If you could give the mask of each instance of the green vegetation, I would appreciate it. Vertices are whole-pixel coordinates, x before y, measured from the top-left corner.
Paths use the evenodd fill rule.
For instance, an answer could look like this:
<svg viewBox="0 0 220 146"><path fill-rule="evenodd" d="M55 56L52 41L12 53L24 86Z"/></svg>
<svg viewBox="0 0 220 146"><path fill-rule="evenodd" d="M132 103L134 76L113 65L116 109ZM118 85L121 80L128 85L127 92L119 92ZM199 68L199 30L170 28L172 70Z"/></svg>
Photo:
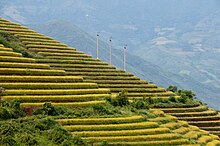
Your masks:
<svg viewBox="0 0 220 146"><path fill-rule="evenodd" d="M16 100L12 101L0 101L0 136L1 134L0 141L0 145L6 146L13 145L19 145L23 146L28 145L78 145L85 145L85 143L78 137L73 136L67 131L58 124L58 123L48 116L52 116L63 113L61 109L53 107L52 105L48 103L44 105L43 109L38 109L33 112L38 116L25 117L27 116L20 106L20 102Z"/></svg>
<svg viewBox="0 0 220 146"><path fill-rule="evenodd" d="M118 96L111 98L113 97L107 98L107 102L108 101L114 106L122 106L120 107L125 106L129 104L128 96L127 98L127 92L124 90L117 95Z"/></svg>
<svg viewBox="0 0 220 146"><path fill-rule="evenodd" d="M23 117L25 115L23 111L21 110L20 106L20 102L17 100L12 101L8 102L0 100L0 120L15 119L21 117Z"/></svg>
<svg viewBox="0 0 220 146"><path fill-rule="evenodd" d="M25 57L33 57L33 55L25 49L23 44L20 42L18 38L13 35L9 34L10 33L0 32L0 44L2 44L6 47L11 48L13 48L14 51L20 53Z"/></svg>
<svg viewBox="0 0 220 146"><path fill-rule="evenodd" d="M180 96L180 97L184 99L189 98L194 98L196 95L193 91L189 90L178 90L176 86L169 86L167 89L167 91L171 91L175 93Z"/></svg>
<svg viewBox="0 0 220 146"><path fill-rule="evenodd" d="M0 136L1 134L0 143L2 145L8 146L11 145L17 145L21 146L30 145L60 145L64 146L69 145L85 145L85 143L77 137L74 137L67 131L62 127L56 123L53 119L46 117L38 116L34 116L32 117L20 118L16 120L8 120L7 122L1 121L0 122Z"/></svg>
<svg viewBox="0 0 220 146"><path fill-rule="evenodd" d="M178 121L178 118L186 120L195 125L201 126L204 128L213 130L208 125L214 126L220 124L220 118L210 109L194 99L195 95L193 92L186 90L177 90L176 86L171 86L166 90L146 81L141 80L132 74L108 65L108 64L58 42L50 38L14 24L7 26L9 22L5 21L0 18L0 29L10 34L3 36L0 43L6 46L0 45L0 75L0 85L6 90L0 90L1 94L0 128L2 137L0 139L4 145L86 145L84 141L92 145L187 145L214 143L220 139L196 127L189 126L187 122ZM25 54L14 53L16 46L7 46L7 42L19 45L25 52L32 50L35 59L31 58L24 58ZM189 117L190 113L199 117ZM178 116L165 115L164 112ZM5 48L5 46L14 48L13 49ZM206 117L197 116L200 115L206 115Z"/></svg>

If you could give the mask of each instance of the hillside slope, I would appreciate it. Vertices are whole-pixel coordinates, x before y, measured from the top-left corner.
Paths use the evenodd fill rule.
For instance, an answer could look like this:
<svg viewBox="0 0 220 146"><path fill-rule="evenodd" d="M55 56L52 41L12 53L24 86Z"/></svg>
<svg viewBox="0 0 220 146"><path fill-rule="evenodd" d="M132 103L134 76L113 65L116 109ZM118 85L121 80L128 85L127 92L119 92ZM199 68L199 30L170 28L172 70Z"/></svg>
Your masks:
<svg viewBox="0 0 220 146"><path fill-rule="evenodd" d="M67 20L83 29L94 37L97 31L101 32L100 37L107 41L112 34L114 41L115 48L121 49L124 44L129 44L128 52L132 54L138 54L138 58L142 57L143 60L138 61L142 64L145 60L160 67L160 70L153 72L157 75L151 80L161 86L167 86L171 84L186 89L191 89L197 92L198 98L216 109L220 109L218 105L220 102L218 97L220 84L219 79L219 37L219 19L220 15L219 8L219 0L192 0L189 2L186 0L181 1L169 0L165 1L161 0L140 0L137 2L131 1L124 1L112 0L107 2L96 0L91 1L83 0L66 0L64 3L59 0L49 0L45 1L39 0L34 1L20 0L1 0L0 9L0 16L22 24L40 24L54 20ZM147 66L143 65L144 71L136 75L145 79L151 79ZM174 76L165 75L161 68L167 72L171 72L176 75L181 77L174 80ZM68 44L82 50L82 48L73 44ZM158 71L163 72L163 78L158 73ZM137 59L132 57L131 61ZM42 33L47 32L45 29ZM208 95L211 98L207 99ZM59 40L63 42L66 40ZM160 53L158 56L158 50Z"/></svg>
<svg viewBox="0 0 220 146"><path fill-rule="evenodd" d="M4 88L3 94L1 96L1 100L19 100L22 102L21 107L36 107L41 106L46 102L50 102L54 105L59 106L65 106L78 108L81 106L86 107L93 105L104 104L104 101L91 101L95 100L110 96L104 92L109 92L102 89L103 94L97 94L98 90L94 88L94 83L81 82L84 80L80 77L72 76L65 76L65 72L62 70L56 70L50 69L50 66L37 63L35 59L22 57L22 54L14 52L11 48L6 48L0 43L0 75L0 86ZM163 115L161 113L160 117L151 118L147 120L142 116L137 116L113 118L97 118L75 119L66 118L57 119L57 122L61 124L74 135L81 136L88 144L97 145L101 145L105 140L109 146L110 145L120 144L127 145L164 145L201 144L205 144L220 143L219 138L218 137L200 129L196 127L190 126L186 123L178 121L175 117ZM9 142L9 135L17 134L16 130L26 132L27 129L36 129L37 131L42 133L47 133L50 129L52 134L59 131L59 136L68 135L72 141L71 137L51 119L44 118L40 120L35 117L30 118L21 118L14 121L7 121L8 123L0 120L2 136L4 135L4 138L0 140L0 144L15 144L22 143L22 139L15 136L15 138ZM34 144L43 144L43 140L38 140L37 137L45 139L44 135L40 136L37 132L31 132L36 137L34 138L27 134L25 136L20 133L20 136L24 138L29 137L25 143ZM7 124L13 124L14 130L14 131L9 134L5 134L5 127ZM178 129L182 126L186 127L184 133L178 131ZM31 120L35 120L37 122L35 127L31 127ZM190 141L190 133L194 133L198 134ZM54 142L57 144L63 142L60 140ZM45 123L43 127L37 124L41 124L40 122ZM7 117L3 117L1 112L1 119ZM15 124L12 123L16 121L19 123ZM132 125L132 129L128 128ZM37 126L41 128L37 130ZM73 48L71 51L75 51ZM107 133L106 130L110 130ZM67 95L62 93L67 93Z"/></svg>
<svg viewBox="0 0 220 146"><path fill-rule="evenodd" d="M170 54L164 53L164 49L167 51L172 50L168 48L161 48L161 50L159 46L156 48L149 48L150 51L144 50L148 44L144 44L142 49L133 48L130 46L128 46L127 61L127 71L131 72L142 79L152 82L156 83L158 86L167 87L170 85L175 85L180 88L187 89L191 89L196 92L198 99L212 107L216 109L220 108L219 107L218 97L218 88L211 86L204 85L193 77L188 75L182 74L178 74L178 72L168 72L165 66L170 63L175 63L174 58L164 56L170 56ZM95 57L96 57L96 45L95 38L91 36L76 26L67 21L62 20L52 21L45 24L29 25L30 27L56 39L80 50ZM116 49L115 38L113 38L113 64L119 68L123 68L123 48L120 49ZM99 51L101 61L109 62L109 44L103 41L99 41ZM179 62L172 66L172 68L180 68L183 67L177 64L184 64L183 62L179 63ZM106 38L105 34L100 34L100 38L101 38L107 41L110 38ZM157 65L154 63L161 61L161 64ZM157 56L158 57L151 60L153 56ZM180 60L180 58L176 58L176 60ZM169 61L163 61L168 59ZM186 58L184 61L187 62ZM206 98L209 96L211 98Z"/></svg>
<svg viewBox="0 0 220 146"><path fill-rule="evenodd" d="M202 105L196 102L181 104L177 103L173 105L167 102L173 99L174 93L166 91L164 88L159 88L154 84L141 80L137 77L129 73L116 68L105 63L81 52L77 51L54 40L48 37L26 28L3 19L0 19L0 28L1 32L6 32L17 37L21 41L24 46L26 50L31 52L35 55L36 59L23 59L20 54L11 52L13 50L2 47L3 52L1 58L6 58L3 56L12 55L16 55L19 59L16 58L15 60L20 60L19 55L21 58L21 60L33 60L38 63L46 65L50 65L50 69L53 69L57 70L57 72L62 72L62 75L66 75L83 76L86 82L93 86L93 88L98 88L95 84L90 82L96 82L101 91L105 90L105 93L109 91L101 88L109 88L112 93L118 93L124 89L128 90L128 97L133 100L146 98L152 102L155 100L155 104L152 104L154 108L159 108L164 111L170 113L166 111L173 111L172 114L179 113L183 111L187 114L179 117L180 119L184 116L190 115L190 112L196 111L199 114L204 111L208 110L208 107ZM200 116L205 118L193 118L198 121L197 124L197 125L204 128L204 124L198 124L199 123L208 123L203 119L206 119L213 123L211 126L215 129L206 128L207 130L210 129L211 132L218 134L218 129L219 124L218 119L218 112L214 111L212 112L205 112L208 113L213 113L215 118L211 119L209 114L201 114ZM53 85L54 92L49 92L54 94L61 93L64 91L55 90L60 88ZM20 86L14 85L6 85L5 88L23 88L21 84ZM34 70L29 69L24 71L26 75L31 72L32 73L40 73ZM32 92L25 92L25 94L38 94L41 90L35 90ZM166 121L166 119L160 118L156 120L160 126L160 124ZM136 137L133 141L148 139L146 138ZM34 88L36 87L32 83L30 87L26 86L25 88ZM19 91L15 92L9 89L9 93L20 93ZM49 87L37 86L36 88L47 88ZM5 69L2 69L2 74L9 73L3 70ZM174 122L174 127L171 123L171 129L176 126ZM118 140L126 139L119 137L121 138L115 138ZM67 98L62 98L62 100L70 100ZM166 104L157 105L158 102ZM189 142L183 140L185 145ZM70 92L63 92L73 94L73 91ZM201 136L200 134L195 138L199 138ZM71 88L75 87L71 84ZM190 132L189 136L194 132ZM110 138L102 138L107 140ZM40 99L45 101L45 98ZM172 109L177 108L177 111ZM9 62L9 69L11 66ZM94 140L97 138L90 138ZM2 67L4 68L4 62ZM63 94L62 97L66 97ZM176 138L179 136L173 136ZM170 139L169 135L167 138ZM209 142L210 140L204 141ZM4 50L9 50L5 52ZM175 98L179 99L180 97ZM93 97L89 98L89 100ZM170 124L166 125L169 126Z"/></svg>

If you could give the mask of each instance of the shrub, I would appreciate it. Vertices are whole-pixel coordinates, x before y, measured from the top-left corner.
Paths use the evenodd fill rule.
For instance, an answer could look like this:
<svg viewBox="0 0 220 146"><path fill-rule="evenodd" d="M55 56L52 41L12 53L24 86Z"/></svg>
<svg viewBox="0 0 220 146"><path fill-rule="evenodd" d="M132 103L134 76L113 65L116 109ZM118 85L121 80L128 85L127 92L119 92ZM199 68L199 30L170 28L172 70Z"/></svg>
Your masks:
<svg viewBox="0 0 220 146"><path fill-rule="evenodd" d="M133 103L132 101L132 106L137 109L149 109L149 106L147 102L146 102L142 99L137 99L136 101L135 99Z"/></svg>
<svg viewBox="0 0 220 146"><path fill-rule="evenodd" d="M177 87L175 86L169 86L167 89L167 91L171 91L175 93L176 91L177 93Z"/></svg>
<svg viewBox="0 0 220 146"><path fill-rule="evenodd" d="M60 145L64 146L81 145L79 146L84 145L85 142L80 138L79 137L75 138L68 132L58 124L52 118L48 118L44 116L34 116L30 117L22 118L14 120L0 121L0 145L31 145Z"/></svg>
<svg viewBox="0 0 220 146"><path fill-rule="evenodd" d="M55 107L50 103L45 103L42 108L40 108L36 110L35 110L33 114L35 115L42 114L42 115L55 116L59 115L59 114Z"/></svg>
<svg viewBox="0 0 220 146"><path fill-rule="evenodd" d="M103 142L102 140L101 146L108 146L108 143L105 139Z"/></svg>
<svg viewBox="0 0 220 146"><path fill-rule="evenodd" d="M1 98L1 94L4 92L4 88L0 87L0 96Z"/></svg>
<svg viewBox="0 0 220 146"><path fill-rule="evenodd" d="M154 104L154 99L153 101L152 97L148 97L150 98L144 98L147 103L150 104Z"/></svg>
<svg viewBox="0 0 220 146"><path fill-rule="evenodd" d="M127 96L127 91L123 90L123 91L119 93L116 97L107 98L106 100L112 104L114 106L122 106L120 107L124 106L129 105L129 100Z"/></svg>
<svg viewBox="0 0 220 146"><path fill-rule="evenodd" d="M15 36L5 32L0 32L0 44L2 44L6 47L11 48L13 48L14 51L20 53L25 57L33 57L33 56L30 52L26 51L26 50L22 44L16 36L15 38Z"/></svg>
<svg viewBox="0 0 220 146"><path fill-rule="evenodd" d="M195 97L196 95L193 91L189 90L178 90L176 86L169 86L167 89L167 91L171 91L182 97L187 98L191 98L191 99Z"/></svg>
<svg viewBox="0 0 220 146"><path fill-rule="evenodd" d="M112 115L116 113L119 113L119 111L115 108L109 105L96 105L92 106L94 111L97 112L102 115L107 115L105 114L109 115Z"/></svg>
<svg viewBox="0 0 220 146"><path fill-rule="evenodd" d="M0 100L0 120L4 120L8 119L15 118L23 117L25 114L20 107L20 101L17 100L7 101Z"/></svg>
<svg viewBox="0 0 220 146"><path fill-rule="evenodd" d="M174 96L170 96L168 100L172 102L177 102L177 100Z"/></svg>
<svg viewBox="0 0 220 146"><path fill-rule="evenodd" d="M81 137L77 136L74 136L73 143L76 145L82 146L86 146L87 145L85 141L83 141Z"/></svg>

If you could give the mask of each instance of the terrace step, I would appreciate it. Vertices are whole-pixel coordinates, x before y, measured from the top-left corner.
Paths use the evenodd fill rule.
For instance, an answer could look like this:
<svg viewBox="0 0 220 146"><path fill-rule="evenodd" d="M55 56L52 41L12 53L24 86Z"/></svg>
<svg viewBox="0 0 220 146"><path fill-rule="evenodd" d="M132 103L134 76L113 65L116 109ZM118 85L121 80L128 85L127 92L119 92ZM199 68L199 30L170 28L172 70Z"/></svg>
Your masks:
<svg viewBox="0 0 220 146"><path fill-rule="evenodd" d="M72 69L70 68L81 68L92 69L96 68L96 69L98 68L101 69L99 68L104 69L116 69L116 67L114 66L100 65L93 65L85 64L87 65L83 64L58 64L50 63L48 64L52 67L68 68Z"/></svg>
<svg viewBox="0 0 220 146"><path fill-rule="evenodd" d="M43 41L45 42L37 41L23 41L21 42L28 46L29 45L44 45L57 46L68 47L68 46L59 42L49 42Z"/></svg>
<svg viewBox="0 0 220 146"><path fill-rule="evenodd" d="M21 40L23 42L24 41L37 42L44 42L57 43L61 43L59 41L55 40L52 39L47 37L48 38L32 38L27 36L26 38L24 34L24 36L20 35L19 40Z"/></svg>
<svg viewBox="0 0 220 146"><path fill-rule="evenodd" d="M10 51L0 51L0 56L9 56L18 57L22 57L22 54L14 52L13 53L10 49Z"/></svg>
<svg viewBox="0 0 220 146"><path fill-rule="evenodd" d="M77 118L71 119L57 119L56 121L62 125L80 125L78 124L82 125L101 124L111 124L124 123L128 123L144 121L146 119L142 116L129 116L131 117L126 117L110 118L92 118L84 119L86 118L78 119L80 118L75 119Z"/></svg>
<svg viewBox="0 0 220 146"><path fill-rule="evenodd" d="M111 92L115 93L122 92L120 91L125 90L129 93L154 93L158 92L156 93L164 92L163 88L159 89L161 88L147 88L149 87L145 88L140 88L136 87L132 88L133 87L127 88L129 87L123 87L123 86L120 88L111 88Z"/></svg>
<svg viewBox="0 0 220 146"><path fill-rule="evenodd" d="M106 130L110 131L113 130L113 131L122 129L127 130L141 129L146 128L158 128L159 125L157 123L153 122L148 122L149 121L145 122L132 123L112 124L106 124L96 125L98 124L94 125L71 125L65 126L64 124L64 128L65 128L69 131L73 132L74 131L91 131L89 130L97 131L101 131Z"/></svg>
<svg viewBox="0 0 220 146"><path fill-rule="evenodd" d="M45 45L41 44L43 45L33 45L29 44L31 45L27 45L25 46L29 49L30 48L40 48L53 49L60 49L69 50L67 49L71 50L74 50L74 48L67 47L63 46L57 46ZM39 51L39 55L47 54L44 52L40 53Z"/></svg>
<svg viewBox="0 0 220 146"><path fill-rule="evenodd" d="M172 131L174 132L182 135L190 131L191 130L193 130L189 128L191 127L180 127Z"/></svg>
<svg viewBox="0 0 220 146"><path fill-rule="evenodd" d="M11 68L25 68L40 69L48 69L51 67L49 65L45 64L30 63L21 63L7 62L0 62L0 68L10 67Z"/></svg>
<svg viewBox="0 0 220 146"><path fill-rule="evenodd" d="M207 116L213 116L218 114L218 112L210 109L207 110L199 112L193 112L179 113L170 113L174 116L179 117L181 118L182 117L192 117Z"/></svg>
<svg viewBox="0 0 220 146"><path fill-rule="evenodd" d="M166 97L173 96L174 95L172 91L172 93L170 92L164 92L160 93L128 93L129 96L136 97Z"/></svg>
<svg viewBox="0 0 220 146"><path fill-rule="evenodd" d="M139 81L139 78L135 76L131 76L127 77L126 76L122 77L118 76L87 76L83 78L86 80L94 81L94 80L98 82L100 81L104 81L102 82L107 81L105 82L109 81L110 81L110 82L114 80L115 81L122 80L122 79L126 81ZM150 84L153 85L154 87L158 87L154 84Z"/></svg>
<svg viewBox="0 0 220 146"><path fill-rule="evenodd" d="M216 146L220 145L220 141L219 140L216 140L212 141L206 144L206 146Z"/></svg>
<svg viewBox="0 0 220 146"><path fill-rule="evenodd" d="M136 145L141 146L160 146L165 145L163 146L168 145L182 145L187 144L190 142L186 139L180 138L178 139L170 140L166 140L154 141L156 140L150 141L144 141L128 142L124 142L126 141L120 142L108 142L108 145L111 146L121 145L132 146L138 146ZM94 146L99 146L103 143L93 143Z"/></svg>
<svg viewBox="0 0 220 146"><path fill-rule="evenodd" d="M0 82L41 82L58 83L72 82L76 83L79 82L83 82L83 78L78 76L0 76Z"/></svg>
<svg viewBox="0 0 220 146"><path fill-rule="evenodd" d="M105 62L93 61L79 60L67 60L53 59L36 59L36 62L39 63L48 63L46 64L51 63L56 63L71 64L86 64L101 65L107 65L107 63Z"/></svg>
<svg viewBox="0 0 220 146"><path fill-rule="evenodd" d="M57 70L41 69L32 69L16 68L0 68L0 75L61 75L61 76L65 75L65 71L61 70Z"/></svg>
<svg viewBox="0 0 220 146"><path fill-rule="evenodd" d="M72 134L77 135L82 137L86 137L93 136L91 137L107 136L124 136L141 135L153 135L158 134L169 133L170 131L170 129L166 128L150 128L146 129L130 130L124 130L108 131L90 131L76 132L72 132Z"/></svg>
<svg viewBox="0 0 220 146"><path fill-rule="evenodd" d="M211 121L220 120L220 114L216 114L218 115L210 116L206 116L192 117L179 117L178 119L182 120L191 121Z"/></svg>
<svg viewBox="0 0 220 146"><path fill-rule="evenodd" d="M203 105L195 107L189 108L156 108L163 111L166 113L172 114L175 113L180 113L195 112L201 112L209 110L208 109L208 107L206 106L201 106Z"/></svg>
<svg viewBox="0 0 220 146"><path fill-rule="evenodd" d="M165 89L163 88L155 88L155 86L151 84L123 84L117 83L119 84L98 84L100 88L111 88L112 90L112 91L116 88L117 91L117 88L125 88L123 89L129 88L133 88L135 90L136 87L138 89L136 90L137 92L139 88L140 91L139 92L143 91L144 90L153 92L156 91L161 92L165 92Z"/></svg>
<svg viewBox="0 0 220 146"><path fill-rule="evenodd" d="M61 49L63 50L57 49L51 49L37 48L30 48L27 50L37 53L37 52L41 52L56 53L74 53L78 54L76 53L80 54L80 52L76 51L74 50L76 49Z"/></svg>
<svg viewBox="0 0 220 146"><path fill-rule="evenodd" d="M37 33L28 34L26 33L18 33L13 35L15 35L15 36L19 37L20 40L27 39L40 39L49 40L49 41L53 40L53 39L47 36Z"/></svg>
<svg viewBox="0 0 220 146"><path fill-rule="evenodd" d="M1 21L0 25L1 27L10 28L15 28L19 29L17 28L22 29L29 29L27 27L16 24L6 23L8 22L2 23Z"/></svg>
<svg viewBox="0 0 220 146"><path fill-rule="evenodd" d="M199 138L198 138L197 142L201 144L205 144L209 142L213 141L213 137L205 135L203 135Z"/></svg>
<svg viewBox="0 0 220 146"><path fill-rule="evenodd" d="M96 105L100 105L105 104L105 101L89 101L87 102L61 102L57 103L51 102L50 103L55 106L65 106L69 107L67 106L72 107L83 107ZM29 106L34 107L40 107L44 105L45 103L46 102L37 103L33 103L29 102L31 103L21 103L21 106L24 107L31 107Z"/></svg>
<svg viewBox="0 0 220 146"><path fill-rule="evenodd" d="M61 52L63 53L49 52L39 52L36 54L43 56L48 56L46 57L50 56L63 57L79 57L92 58L92 57L86 54L80 53L81 54L77 53L76 54L73 52L69 53ZM47 45L49 46L45 45L31 45L34 46L39 46L39 48L44 48L44 46L47 46L47 48L60 49L61 48L65 50L65 48L68 48L66 47L61 47L61 46L58 48L58 46L53 46L49 45L51 46Z"/></svg>
<svg viewBox="0 0 220 146"><path fill-rule="evenodd" d="M165 140L176 139L180 138L180 136L176 134L171 133L168 133L164 134L148 135L129 136L117 136L111 137L113 136L107 137L90 137L82 138L89 142L103 142L101 141L105 140L109 142L126 141L126 142L141 141L156 141Z"/></svg>
<svg viewBox="0 0 220 146"><path fill-rule="evenodd" d="M123 76L127 77L125 76L129 77L134 76L132 74L128 73L119 73L115 72L111 73L112 72L100 72L102 73L98 72L66 72L67 75L83 76L115 76L119 77L117 76L125 77Z"/></svg>
<svg viewBox="0 0 220 146"><path fill-rule="evenodd" d="M41 102L55 102L53 103L59 102L57 103L64 102L80 102L96 100L103 100L103 98L110 97L110 94L90 94L86 95L59 95L37 96L33 95L29 96L25 95L21 96L1 96L2 100L10 100L17 99L21 101L22 103L27 102L36 102L34 103Z"/></svg>
<svg viewBox="0 0 220 146"><path fill-rule="evenodd" d="M0 83L0 86L6 89L91 89L98 88L97 84L95 83L58 83L60 84L54 83L15 83L12 82L8 83Z"/></svg>
<svg viewBox="0 0 220 146"><path fill-rule="evenodd" d="M179 121L175 122L171 122L159 125L162 127L169 128L173 130L174 130L180 127L185 127L190 125L186 122L184 121Z"/></svg>
<svg viewBox="0 0 220 146"><path fill-rule="evenodd" d="M29 63L35 63L35 59L29 58L19 57L5 56L0 56L0 62L14 62Z"/></svg>
<svg viewBox="0 0 220 146"><path fill-rule="evenodd" d="M2 46L4 45L0 46L0 51L12 51L14 50L10 48L6 48Z"/></svg>
<svg viewBox="0 0 220 146"><path fill-rule="evenodd" d="M44 56L45 58L50 59L66 60L81 61L89 61L98 62L99 60L95 58L89 57L90 56L86 57L82 56L83 57L79 56L68 56L70 57L66 56Z"/></svg>
<svg viewBox="0 0 220 146"><path fill-rule="evenodd" d="M28 32L35 33L37 32L29 29L23 28L7 27L0 27L1 32L2 31L6 31L11 33L18 32L18 33L21 32L25 32L30 33Z"/></svg>
<svg viewBox="0 0 220 146"><path fill-rule="evenodd" d="M211 126L205 127L203 126L200 128L208 131L220 131L220 124L219 126L209 127Z"/></svg>
<svg viewBox="0 0 220 146"><path fill-rule="evenodd" d="M77 95L94 94L100 94L104 93L102 94L110 93L110 90L108 89L69 89L61 90L55 89L57 90L5 90L3 94L4 95Z"/></svg>
<svg viewBox="0 0 220 146"><path fill-rule="evenodd" d="M119 80L96 80L95 82L99 84L119 84L117 83L122 84L147 84L149 88L153 88L158 87L154 84L148 84L148 82L144 80L123 80L117 79ZM94 80L86 80L84 81L90 82L94 82Z"/></svg>
<svg viewBox="0 0 220 146"><path fill-rule="evenodd" d="M50 66L54 69L59 69L64 70L70 72L80 72L84 73L93 72L103 72L103 73L105 72L109 73L107 72L114 73L125 73L124 71L119 69L105 68L84 68L86 67L80 68L74 68L76 67L71 68L57 67Z"/></svg>
<svg viewBox="0 0 220 146"><path fill-rule="evenodd" d="M219 126L220 126L220 120L217 120L213 121L189 121L188 123L192 125L193 125L200 127L211 127L216 126L214 127Z"/></svg>
<svg viewBox="0 0 220 146"><path fill-rule="evenodd" d="M191 131L191 130L184 134L185 137L189 137L194 139L198 139L200 137L204 134L208 134L208 132L206 131Z"/></svg>
<svg viewBox="0 0 220 146"><path fill-rule="evenodd" d="M210 133L215 135L220 136L220 131L209 131Z"/></svg>

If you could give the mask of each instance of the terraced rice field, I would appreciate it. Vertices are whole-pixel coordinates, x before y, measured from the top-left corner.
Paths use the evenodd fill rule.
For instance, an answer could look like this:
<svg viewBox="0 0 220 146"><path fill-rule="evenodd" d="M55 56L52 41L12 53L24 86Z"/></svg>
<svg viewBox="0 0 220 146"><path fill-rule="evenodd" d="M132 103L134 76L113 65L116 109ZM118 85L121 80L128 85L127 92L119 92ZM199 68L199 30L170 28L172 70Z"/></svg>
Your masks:
<svg viewBox="0 0 220 146"><path fill-rule="evenodd" d="M190 106L185 107L175 107L157 108L163 110L165 113L170 114L177 117L180 120L184 120L188 122L189 124L194 125L200 127L200 128L210 132L211 133L220 136L220 116L218 112L205 106L199 105L193 106L193 104L190 108Z"/></svg>
<svg viewBox="0 0 220 146"><path fill-rule="evenodd" d="M50 65L51 68L57 70L64 70L67 75L74 76L82 76L86 81L91 82L96 82L99 88L110 88L112 93L118 93L124 89L128 90L128 97L133 98L154 97L158 97L167 98L172 95L175 95L171 92L166 92L164 88L159 88L154 84L149 83L146 81L141 80L137 77L129 73L111 66L106 63L92 57L82 52L78 51L74 48L71 48L50 38L30 30L24 27L19 28L19 24L14 24L5 20L0 19L0 26L4 26L0 30L8 32L14 34L18 37L28 50L33 52L39 56L43 56L39 59L36 59L37 64L38 63Z"/></svg>
<svg viewBox="0 0 220 146"><path fill-rule="evenodd" d="M50 65L36 63L36 59L22 57L22 54L13 52L12 48L5 48L1 43L0 50L0 86L5 89L3 96L1 96L1 100L7 100L18 99L22 101L22 106L42 106L46 102L51 102L55 105L76 106L85 106L97 104L104 104L103 98L110 96L110 90L105 88L100 89L96 83L89 82L85 82L82 77L78 76L67 76L64 70L55 69L51 69Z"/></svg>
<svg viewBox="0 0 220 146"><path fill-rule="evenodd" d="M74 135L80 136L84 139L90 144L95 145L101 145L105 140L108 145L161 145L201 145L217 143L219 139L218 136L212 135L205 131L201 130L195 126L191 126L186 122L178 121L176 117L165 115L161 115L160 117L152 118L146 118L142 116L119 117L117 118L85 118L63 119L56 119L61 124Z"/></svg>
<svg viewBox="0 0 220 146"><path fill-rule="evenodd" d="M106 63L94 58L44 35L38 33L20 25L12 23L6 20L0 18L0 31L10 33L18 37L21 42L25 45L26 49L41 57L36 59L30 58L24 58L21 54L13 52L11 48L6 48L0 44L0 86L4 87L5 91L2 100L21 99L23 106L40 106L45 102L50 101L54 104L58 105L77 106L85 106L95 104L101 104L105 103L102 99L112 93L117 93L126 88L129 98L157 97L167 98L175 94L168 92L163 88L159 88L154 84L141 80L137 77L129 73L111 66ZM104 140L108 140L110 144L114 145L118 144L131 145L167 145L171 144L178 145L190 144L188 138L192 136L196 143L210 145L220 145L216 137L194 127L186 126L189 124L182 122L169 122L165 118L141 121L124 122L120 123L120 119L117 126L112 126L118 122L107 123L109 126L104 123L95 124L94 122L84 124L81 130L76 128L82 123L71 125L62 124L69 130L76 134L82 135L91 143L99 144ZM173 115L179 119L188 121L190 124L195 125L214 134L220 135L219 113L205 106L197 105L190 105L185 107L160 107L165 113ZM159 134L155 137L150 135L146 137L146 133L152 133L152 128ZM167 135L163 135L163 132L170 129L176 131L176 133L170 133ZM136 127L134 134L129 131L131 127ZM108 127L106 130L109 133L105 134L103 127ZM195 128L194 132L188 130ZM85 129L93 127L94 125L94 129ZM152 125L147 128L146 125ZM161 122L166 120L166 123ZM156 128L163 128L162 130ZM154 125L156 127L150 127Z"/></svg>

